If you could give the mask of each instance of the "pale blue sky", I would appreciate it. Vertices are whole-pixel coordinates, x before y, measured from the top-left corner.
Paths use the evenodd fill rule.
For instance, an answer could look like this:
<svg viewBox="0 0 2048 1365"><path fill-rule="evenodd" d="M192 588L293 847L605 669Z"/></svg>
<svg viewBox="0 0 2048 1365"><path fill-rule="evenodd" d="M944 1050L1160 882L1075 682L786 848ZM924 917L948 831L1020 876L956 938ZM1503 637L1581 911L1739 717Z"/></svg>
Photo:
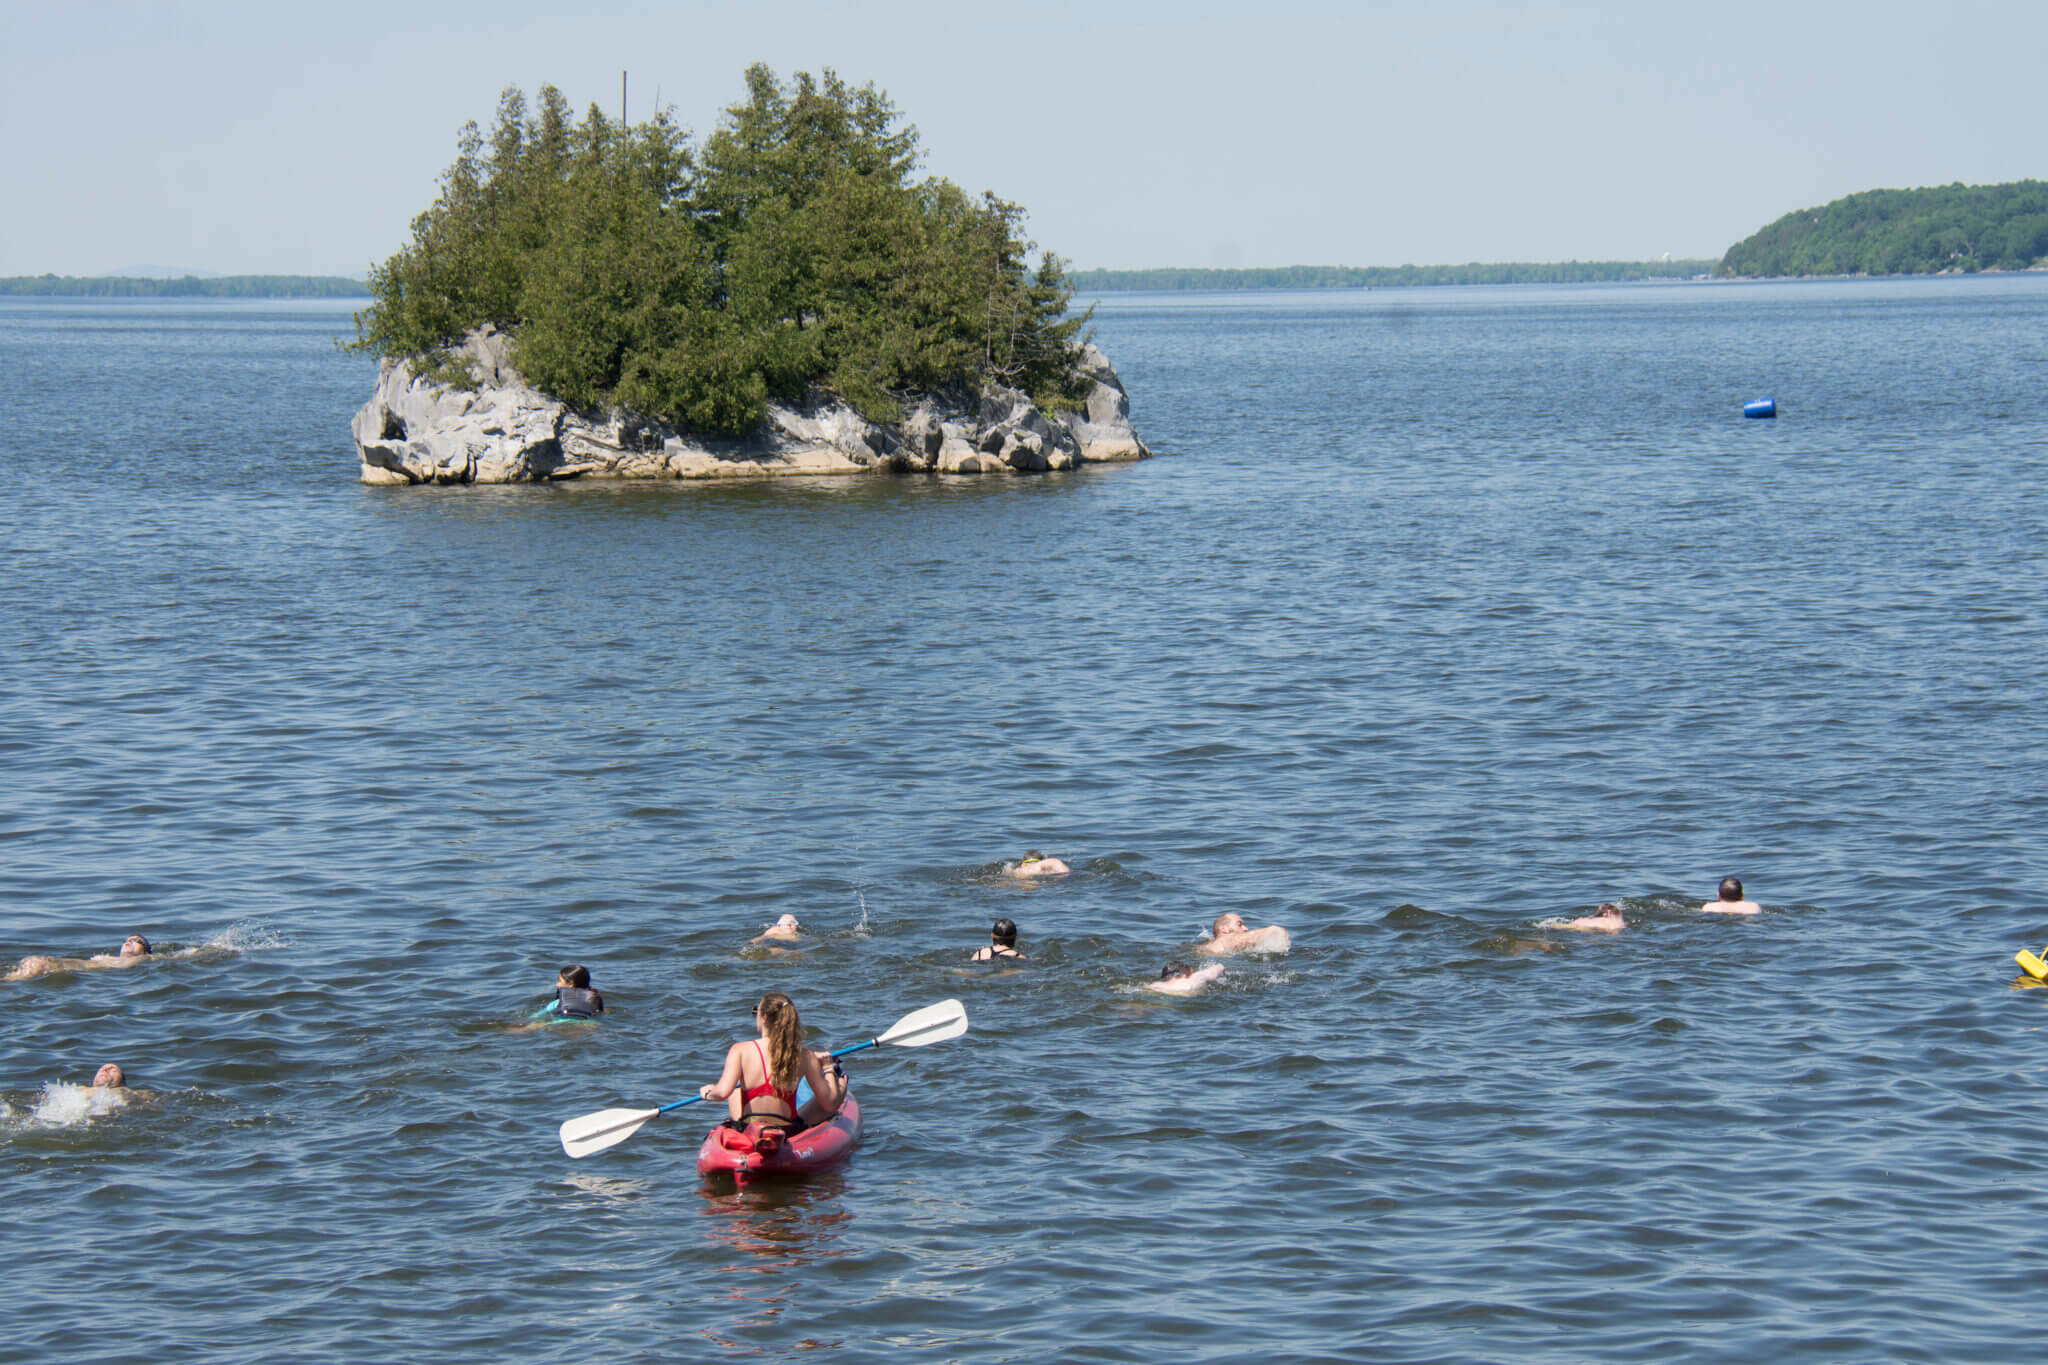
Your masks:
<svg viewBox="0 0 2048 1365"><path fill-rule="evenodd" d="M465 119L488 126L503 86L557 84L578 111L594 101L615 112L623 68L636 120L659 98L701 135L741 93L744 67L765 60L781 75L827 67L886 90L922 134L927 171L1025 204L1033 236L1082 267L1420 263L1715 256L1775 216L1862 189L2048 177L2048 4L1887 0L1709 4L1317 3L1312 0L1043 0L1009 7L927 0L720 0L446 3L40 3L0 0L0 274L93 274L147 262L226 273L356 273L395 250L432 196Z"/></svg>

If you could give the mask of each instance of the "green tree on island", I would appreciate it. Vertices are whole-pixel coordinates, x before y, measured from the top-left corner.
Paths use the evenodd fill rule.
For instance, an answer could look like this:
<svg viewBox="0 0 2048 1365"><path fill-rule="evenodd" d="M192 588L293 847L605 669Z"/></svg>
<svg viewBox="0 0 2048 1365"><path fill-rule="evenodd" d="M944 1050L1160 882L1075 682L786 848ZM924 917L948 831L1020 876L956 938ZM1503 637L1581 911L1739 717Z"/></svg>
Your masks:
<svg viewBox="0 0 2048 1365"><path fill-rule="evenodd" d="M578 124L555 87L543 87L535 115L517 88L504 92L489 143L473 122L465 127L435 203L413 221L410 241L368 275L372 304L356 315L356 349L437 364L471 329L490 324L513 338L513 361L530 383L587 409L613 405L711 432L739 434L760 424L770 398L796 400L822 385L874 420L893 420L910 396L995 382L1020 387L1045 406L1072 406L1085 316L1068 316L1072 292L1063 261L1047 252L1033 268L1019 208L988 193L975 200L943 178L914 179L918 136L877 89L801 72L786 86L759 64L746 71L748 94L698 150L664 110L640 125L619 126L593 105Z"/></svg>

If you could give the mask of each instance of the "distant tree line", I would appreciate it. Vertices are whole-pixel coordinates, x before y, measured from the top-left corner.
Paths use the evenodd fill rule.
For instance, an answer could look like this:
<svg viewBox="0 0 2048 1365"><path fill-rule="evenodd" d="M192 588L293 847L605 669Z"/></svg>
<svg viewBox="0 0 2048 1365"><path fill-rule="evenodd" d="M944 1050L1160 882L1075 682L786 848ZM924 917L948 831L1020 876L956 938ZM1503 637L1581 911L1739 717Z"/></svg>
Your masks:
<svg viewBox="0 0 2048 1365"><path fill-rule="evenodd" d="M1712 260L1667 260L1653 262L1476 263L1461 265L1378 267L1315 266L1232 269L1177 268L1073 271L1071 278L1074 287L1082 292L1292 289L1315 289L1490 284L1584 283L1689 277L1711 273L1718 264Z"/></svg>
<svg viewBox="0 0 2048 1365"><path fill-rule="evenodd" d="M119 276L77 277L49 275L0 278L0 295L41 296L242 298L360 298L370 293L365 282L344 277L288 275L250 275L215 277L148 278Z"/></svg>
<svg viewBox="0 0 2048 1365"><path fill-rule="evenodd" d="M579 123L553 85L541 88L533 115L518 88L504 91L490 139L469 123L434 204L414 220L409 243L370 272L371 305L356 315L358 349L434 362L471 330L489 323L513 338L513 361L525 378L558 398L586 408L612 404L712 432L741 433L760 424L769 398L795 399L822 385L877 421L896 417L907 397L992 381L1020 387L1047 404L1070 404L1084 318L1067 316L1072 291L1060 258L1046 253L1033 268L1018 206L986 194L975 200L943 178L914 179L918 134L872 84L852 89L831 71L781 84L765 65L746 71L747 96L698 149L665 111L636 126L612 122L593 104Z"/></svg>
<svg viewBox="0 0 2048 1365"><path fill-rule="evenodd" d="M2048 182L2029 180L1997 185L1872 190L1786 215L1730 248L1721 264L1722 273L1736 276L1879 275L2026 269L2048 262Z"/></svg>

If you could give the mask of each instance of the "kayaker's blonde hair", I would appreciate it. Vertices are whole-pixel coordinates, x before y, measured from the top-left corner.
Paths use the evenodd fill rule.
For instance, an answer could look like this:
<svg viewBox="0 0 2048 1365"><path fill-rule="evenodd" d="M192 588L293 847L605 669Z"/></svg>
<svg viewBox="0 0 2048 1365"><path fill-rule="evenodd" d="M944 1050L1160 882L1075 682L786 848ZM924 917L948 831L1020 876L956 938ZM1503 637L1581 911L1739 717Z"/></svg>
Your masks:
<svg viewBox="0 0 2048 1365"><path fill-rule="evenodd" d="M801 1066L803 1034L798 1012L790 998L780 992L763 995L757 1007L757 1016L768 1042L769 1079L780 1089L794 1089Z"/></svg>

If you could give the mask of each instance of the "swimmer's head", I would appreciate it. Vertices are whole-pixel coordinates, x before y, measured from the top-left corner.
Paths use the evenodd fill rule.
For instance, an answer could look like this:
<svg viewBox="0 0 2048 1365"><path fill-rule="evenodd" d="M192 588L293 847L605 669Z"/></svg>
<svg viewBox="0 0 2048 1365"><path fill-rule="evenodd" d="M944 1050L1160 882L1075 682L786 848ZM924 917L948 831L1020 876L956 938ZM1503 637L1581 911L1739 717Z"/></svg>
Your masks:
<svg viewBox="0 0 2048 1365"><path fill-rule="evenodd" d="M1598 907L1597 914L1606 917L1621 917L1622 913L1621 907L1614 903L1603 903Z"/></svg>
<svg viewBox="0 0 2048 1365"><path fill-rule="evenodd" d="M1013 921L1007 918L1000 918L992 924L991 935L994 944L1001 946L1014 948L1018 930Z"/></svg>
<svg viewBox="0 0 2048 1365"><path fill-rule="evenodd" d="M802 927L797 917L793 914L786 913L780 916L773 927L773 929L800 932Z"/></svg>
<svg viewBox="0 0 2048 1365"><path fill-rule="evenodd" d="M1212 936L1219 938L1227 933L1246 932L1245 922L1239 914L1232 912L1226 912L1215 919L1212 926Z"/></svg>
<svg viewBox="0 0 2048 1365"><path fill-rule="evenodd" d="M559 980L562 985L578 989L589 989L590 973L586 966L578 964L561 967L559 974Z"/></svg>
<svg viewBox="0 0 2048 1365"><path fill-rule="evenodd" d="M125 1075L119 1064L107 1063L100 1067L95 1075L93 1083L94 1088L120 1088L125 1086Z"/></svg>
<svg viewBox="0 0 2048 1365"><path fill-rule="evenodd" d="M148 940L140 934L133 934L124 940L119 950L119 956L124 958L148 955L153 951Z"/></svg>
<svg viewBox="0 0 2048 1365"><path fill-rule="evenodd" d="M1743 885L1739 879L1731 876L1723 879L1719 884L1718 895L1720 900L1726 902L1737 902L1742 900L1744 896Z"/></svg>
<svg viewBox="0 0 2048 1365"><path fill-rule="evenodd" d="M1037 850L1033 849L1027 851L1021 860L1022 863L1033 863L1043 860L1043 854Z"/></svg>
<svg viewBox="0 0 2048 1365"><path fill-rule="evenodd" d="M1177 961L1170 961L1165 966L1158 979L1164 981L1187 977L1192 975L1192 970L1187 964Z"/></svg>

